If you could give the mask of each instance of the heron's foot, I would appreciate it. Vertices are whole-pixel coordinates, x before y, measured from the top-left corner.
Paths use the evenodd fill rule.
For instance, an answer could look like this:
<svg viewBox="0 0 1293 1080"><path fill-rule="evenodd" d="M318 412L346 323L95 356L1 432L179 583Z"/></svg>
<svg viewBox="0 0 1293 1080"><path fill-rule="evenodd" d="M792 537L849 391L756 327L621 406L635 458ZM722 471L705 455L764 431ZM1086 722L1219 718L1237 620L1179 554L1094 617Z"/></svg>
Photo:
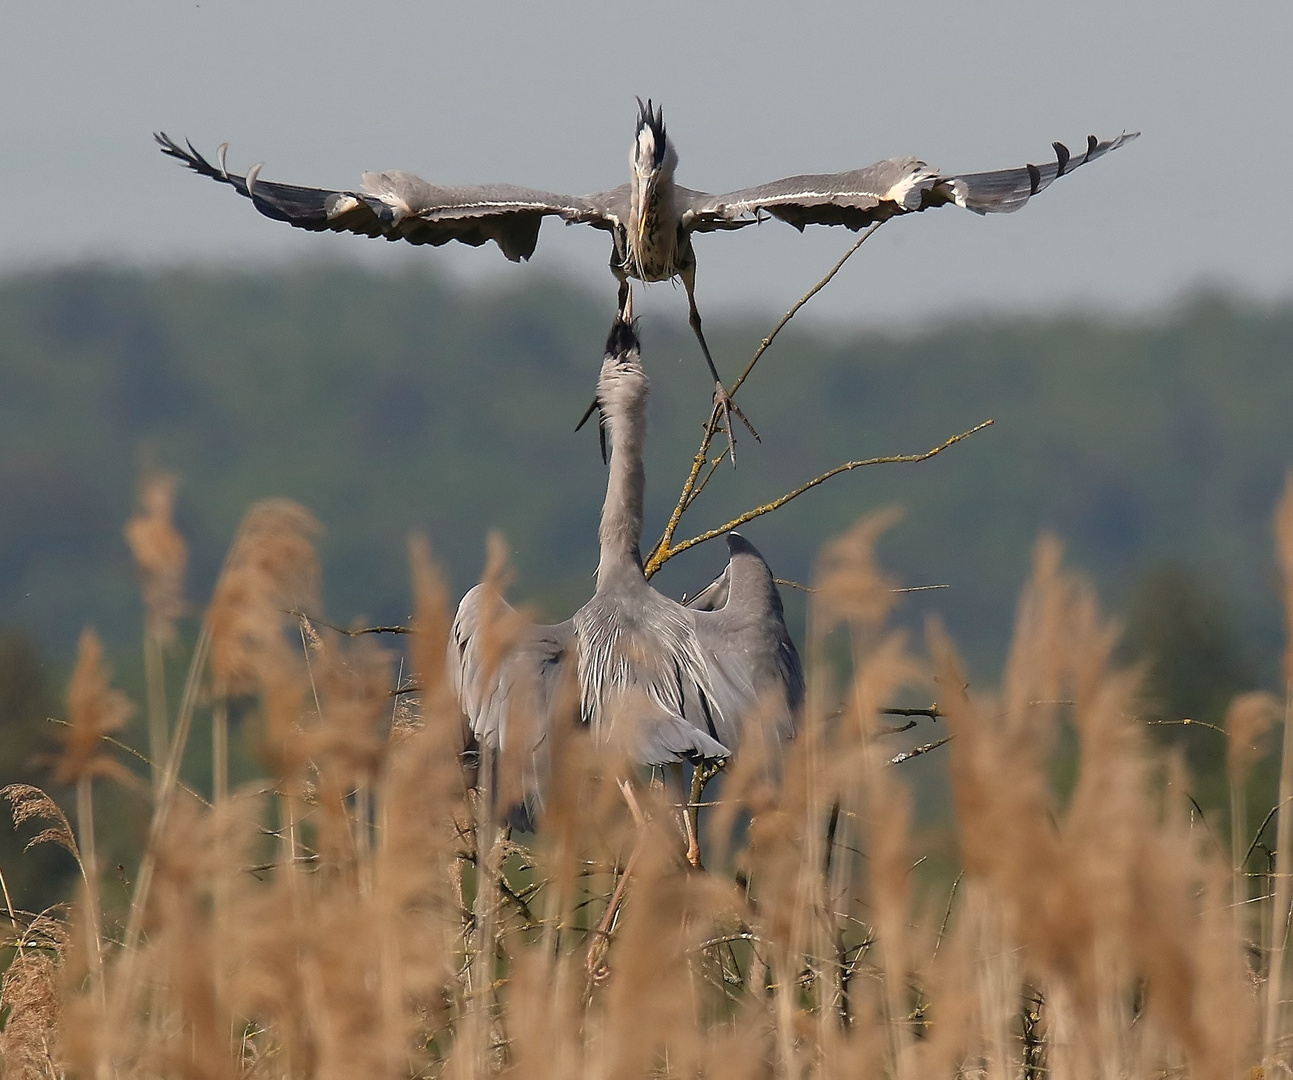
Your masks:
<svg viewBox="0 0 1293 1080"><path fill-rule="evenodd" d="M761 441L759 434L739 407L733 401L721 382L716 382L715 387L713 409L707 427L711 437L721 430L726 432L729 444L728 452L732 463L735 468L735 447L736 439L732 420L733 416L740 420L757 441Z"/></svg>

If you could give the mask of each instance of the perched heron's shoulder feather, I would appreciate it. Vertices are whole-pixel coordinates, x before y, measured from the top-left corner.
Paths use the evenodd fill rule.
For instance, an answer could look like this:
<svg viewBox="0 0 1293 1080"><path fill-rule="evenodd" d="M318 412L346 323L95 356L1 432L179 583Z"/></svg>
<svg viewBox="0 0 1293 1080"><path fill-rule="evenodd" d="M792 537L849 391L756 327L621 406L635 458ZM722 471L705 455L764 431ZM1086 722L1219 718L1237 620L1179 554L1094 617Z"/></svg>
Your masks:
<svg viewBox="0 0 1293 1080"><path fill-rule="evenodd" d="M723 724L718 714L710 671L695 631L694 613L650 588L643 580L640 588L601 589L573 618L579 645L578 673L583 717L600 737L612 742L641 764L664 764L688 758L725 758L730 751L717 735Z"/></svg>
<svg viewBox="0 0 1293 1080"><path fill-rule="evenodd" d="M785 623L781 597L765 560L754 546L738 533L728 533L729 561L722 574L687 603L695 609L696 633L710 667L719 709L728 725L719 735L733 749L758 731L772 753L779 742L792 736L805 689L801 661Z"/></svg>

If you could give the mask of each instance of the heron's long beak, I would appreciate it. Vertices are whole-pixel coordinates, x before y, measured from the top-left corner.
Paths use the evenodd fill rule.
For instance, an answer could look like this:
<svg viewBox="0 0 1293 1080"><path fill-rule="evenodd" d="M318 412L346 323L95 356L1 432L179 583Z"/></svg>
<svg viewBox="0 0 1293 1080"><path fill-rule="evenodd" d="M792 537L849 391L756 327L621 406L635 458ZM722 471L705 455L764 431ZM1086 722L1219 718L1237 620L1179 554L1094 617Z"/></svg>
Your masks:
<svg viewBox="0 0 1293 1080"><path fill-rule="evenodd" d="M651 172L642 182L640 189L637 229L637 244L640 251L643 242L659 173Z"/></svg>

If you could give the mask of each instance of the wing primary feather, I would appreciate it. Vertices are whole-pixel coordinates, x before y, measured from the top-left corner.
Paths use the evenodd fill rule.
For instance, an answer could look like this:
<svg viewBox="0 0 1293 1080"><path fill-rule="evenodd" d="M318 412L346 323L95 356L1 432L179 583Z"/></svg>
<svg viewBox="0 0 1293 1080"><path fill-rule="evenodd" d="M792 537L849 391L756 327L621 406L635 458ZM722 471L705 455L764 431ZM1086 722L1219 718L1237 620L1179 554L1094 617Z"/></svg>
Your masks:
<svg viewBox="0 0 1293 1080"><path fill-rule="evenodd" d="M1089 160L1091 155L1098 146L1098 140L1095 135L1089 134L1087 138L1087 147L1086 152L1083 158L1083 163Z"/></svg>
<svg viewBox="0 0 1293 1080"><path fill-rule="evenodd" d="M1030 180L1030 196L1036 195L1040 187L1041 179L1041 174L1038 167L1030 163L1026 166Z"/></svg>
<svg viewBox="0 0 1293 1080"><path fill-rule="evenodd" d="M226 141L221 143L217 148L217 158L220 170L226 182L230 180L226 160L227 152L230 144Z"/></svg>
<svg viewBox="0 0 1293 1080"><path fill-rule="evenodd" d="M248 197L254 202L256 201L255 190L256 181L263 166L264 162L259 162L252 166L248 171L245 177L244 181L246 185Z"/></svg>
<svg viewBox="0 0 1293 1080"><path fill-rule="evenodd" d="M1064 176L1071 156L1069 151L1065 144L1056 140L1052 145L1056 153L1058 166L1056 177L1058 178Z"/></svg>

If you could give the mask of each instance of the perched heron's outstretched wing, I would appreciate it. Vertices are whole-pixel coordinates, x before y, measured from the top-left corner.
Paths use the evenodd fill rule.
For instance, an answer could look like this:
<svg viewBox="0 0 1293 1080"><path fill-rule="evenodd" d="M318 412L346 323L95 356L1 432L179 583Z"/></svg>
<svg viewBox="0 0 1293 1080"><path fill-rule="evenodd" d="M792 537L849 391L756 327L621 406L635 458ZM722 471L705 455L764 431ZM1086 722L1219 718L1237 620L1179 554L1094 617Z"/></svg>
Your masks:
<svg viewBox="0 0 1293 1080"><path fill-rule="evenodd" d="M1045 164L979 173L945 174L914 158L890 159L862 169L839 173L797 176L716 196L681 189L683 226L697 232L736 228L756 222L764 212L802 229L807 224L843 225L854 231L897 215L952 203L981 214L1014 211L1059 177L1137 137L1134 131L1103 142L1090 135L1084 152L1074 155L1061 143L1054 143L1055 160Z"/></svg>
<svg viewBox="0 0 1293 1080"><path fill-rule="evenodd" d="M215 166L188 144L182 146L163 133L154 135L164 153L177 159L199 174L229 185L249 199L263 215L311 231L337 231L438 246L455 240L476 247L492 239L510 260L519 261L533 254L543 217L552 216L613 231L619 219L616 211L622 201L627 221L628 188L586 197L569 196L511 185L437 187L406 171L363 173L361 190L342 191L276 183L259 179L257 165L244 177L229 172L225 163L226 144L220 146Z"/></svg>
<svg viewBox="0 0 1293 1080"><path fill-rule="evenodd" d="M492 587L481 583L470 590L459 605L447 645L447 665L462 710L477 741L502 755L516 755L520 765L524 802L532 812L540 803L549 770L548 745L555 712L560 706L563 679L573 677L576 646L572 622L544 626L527 623Z"/></svg>
<svg viewBox="0 0 1293 1080"><path fill-rule="evenodd" d="M785 624L782 602L769 568L757 549L738 533L728 533L729 563L720 576L686 605L696 610L696 632L709 667L722 721L718 736L732 748L757 733L750 728L758 724L758 734L767 739L766 749L775 761L777 745L794 734L797 712L803 700L804 678L800 658Z"/></svg>

